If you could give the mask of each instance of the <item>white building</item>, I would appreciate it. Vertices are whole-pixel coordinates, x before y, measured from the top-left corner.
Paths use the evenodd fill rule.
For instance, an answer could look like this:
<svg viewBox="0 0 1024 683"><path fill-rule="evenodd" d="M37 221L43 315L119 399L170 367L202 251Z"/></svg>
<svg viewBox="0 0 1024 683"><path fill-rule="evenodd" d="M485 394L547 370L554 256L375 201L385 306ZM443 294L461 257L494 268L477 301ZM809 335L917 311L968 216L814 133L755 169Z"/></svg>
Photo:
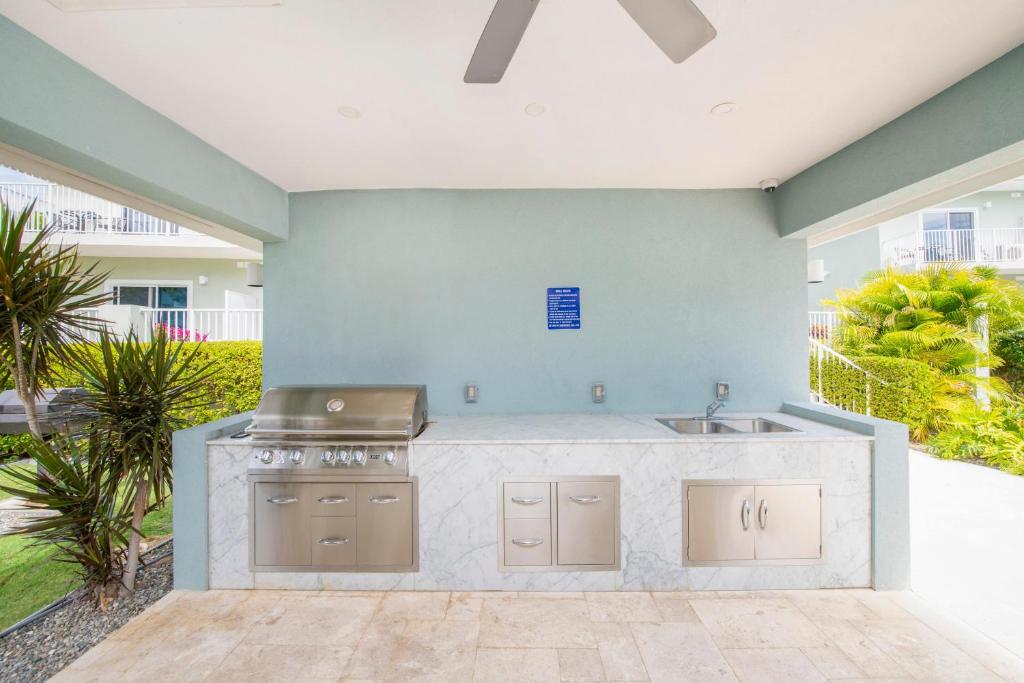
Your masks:
<svg viewBox="0 0 1024 683"><path fill-rule="evenodd" d="M145 337L155 325L165 325L182 338L216 340L262 339L262 289L247 282L250 265L262 262L262 254L89 194L0 165L0 198L11 207L21 207L35 200L34 229L53 224L58 228L53 241L76 244L83 261L111 274L103 287L112 295L112 304L96 310L95 316L112 322L118 330L133 324Z"/></svg>

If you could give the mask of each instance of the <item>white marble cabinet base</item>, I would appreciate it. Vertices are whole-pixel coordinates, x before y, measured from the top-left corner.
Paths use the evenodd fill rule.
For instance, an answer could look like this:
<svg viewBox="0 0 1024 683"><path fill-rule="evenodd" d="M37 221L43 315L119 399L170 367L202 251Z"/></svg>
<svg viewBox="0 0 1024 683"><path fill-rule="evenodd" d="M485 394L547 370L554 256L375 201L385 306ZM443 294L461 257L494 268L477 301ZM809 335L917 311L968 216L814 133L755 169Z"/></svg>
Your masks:
<svg viewBox="0 0 1024 683"><path fill-rule="evenodd" d="M477 443L471 444L415 443L411 452L411 472L419 478L420 571L414 574L316 573L249 573L248 568L248 503L244 476L249 446L209 445L210 510L209 514L210 588L362 589L591 591L612 590L702 590L867 587L871 586L871 441L845 438L804 439L797 440L676 441L657 443ZM815 565L734 567L682 567L682 479L824 479L823 532L825 563ZM500 573L497 567L497 482L523 476L620 475L621 483L622 571L611 572Z"/></svg>

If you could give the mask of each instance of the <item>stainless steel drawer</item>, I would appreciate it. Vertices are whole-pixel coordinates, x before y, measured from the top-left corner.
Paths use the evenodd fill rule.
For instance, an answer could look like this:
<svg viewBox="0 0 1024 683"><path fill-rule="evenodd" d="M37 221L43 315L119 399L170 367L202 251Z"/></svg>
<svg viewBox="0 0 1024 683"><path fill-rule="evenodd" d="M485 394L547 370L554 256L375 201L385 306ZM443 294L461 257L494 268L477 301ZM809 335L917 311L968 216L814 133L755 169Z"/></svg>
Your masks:
<svg viewBox="0 0 1024 683"><path fill-rule="evenodd" d="M548 519L551 515L550 484L546 482L507 482L503 485L504 513L506 519Z"/></svg>
<svg viewBox="0 0 1024 683"><path fill-rule="evenodd" d="M314 517L311 521L311 542L312 564L318 566L346 566L355 565L357 561L357 525L355 517Z"/></svg>
<svg viewBox="0 0 1024 683"><path fill-rule="evenodd" d="M356 488L354 483L326 483L324 484L311 484L311 502L314 516L356 516Z"/></svg>
<svg viewBox="0 0 1024 683"><path fill-rule="evenodd" d="M357 535L360 540L357 547L357 559L360 567L404 567L413 565L413 487L411 483L358 483L356 487L356 502Z"/></svg>
<svg viewBox="0 0 1024 683"><path fill-rule="evenodd" d="M616 533L616 485L611 482L580 482L557 482L557 565L611 565L615 563Z"/></svg>
<svg viewBox="0 0 1024 683"><path fill-rule="evenodd" d="M309 485L288 483L255 483L254 488L254 564L258 566L288 565L293 566L303 566L311 564Z"/></svg>
<svg viewBox="0 0 1024 683"><path fill-rule="evenodd" d="M504 563L509 566L549 566L552 562L551 533L551 523L549 519L507 519L504 524Z"/></svg>

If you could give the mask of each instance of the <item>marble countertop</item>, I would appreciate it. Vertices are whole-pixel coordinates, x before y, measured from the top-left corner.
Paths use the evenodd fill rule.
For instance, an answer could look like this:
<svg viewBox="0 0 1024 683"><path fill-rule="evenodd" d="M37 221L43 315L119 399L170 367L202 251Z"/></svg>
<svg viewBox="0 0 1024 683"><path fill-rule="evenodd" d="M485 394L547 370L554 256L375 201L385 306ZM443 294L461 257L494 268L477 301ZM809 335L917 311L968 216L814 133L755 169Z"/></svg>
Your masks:
<svg viewBox="0 0 1024 683"><path fill-rule="evenodd" d="M562 414L533 415L432 416L427 428L415 441L418 445L492 443L645 443L782 441L826 441L841 440L870 441L871 437L780 412L765 411L753 413L718 413L719 418L748 418L761 417L801 430L797 432L745 434L708 434L704 435L678 434L655 420L659 417L691 417L698 413L680 413L660 415ZM207 443L221 445L247 445L250 438L234 439L221 437Z"/></svg>

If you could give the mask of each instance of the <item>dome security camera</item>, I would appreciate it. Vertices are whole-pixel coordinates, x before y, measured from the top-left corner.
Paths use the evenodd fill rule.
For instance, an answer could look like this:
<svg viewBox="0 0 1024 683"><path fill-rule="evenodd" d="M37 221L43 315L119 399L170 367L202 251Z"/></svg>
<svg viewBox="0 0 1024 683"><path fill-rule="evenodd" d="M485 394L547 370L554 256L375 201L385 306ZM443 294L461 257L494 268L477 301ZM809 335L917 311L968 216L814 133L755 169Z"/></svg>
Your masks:
<svg viewBox="0 0 1024 683"><path fill-rule="evenodd" d="M767 179L761 180L759 184L762 191L766 193L770 193L774 192L777 188L779 184L778 179L774 178L769 178Z"/></svg>

